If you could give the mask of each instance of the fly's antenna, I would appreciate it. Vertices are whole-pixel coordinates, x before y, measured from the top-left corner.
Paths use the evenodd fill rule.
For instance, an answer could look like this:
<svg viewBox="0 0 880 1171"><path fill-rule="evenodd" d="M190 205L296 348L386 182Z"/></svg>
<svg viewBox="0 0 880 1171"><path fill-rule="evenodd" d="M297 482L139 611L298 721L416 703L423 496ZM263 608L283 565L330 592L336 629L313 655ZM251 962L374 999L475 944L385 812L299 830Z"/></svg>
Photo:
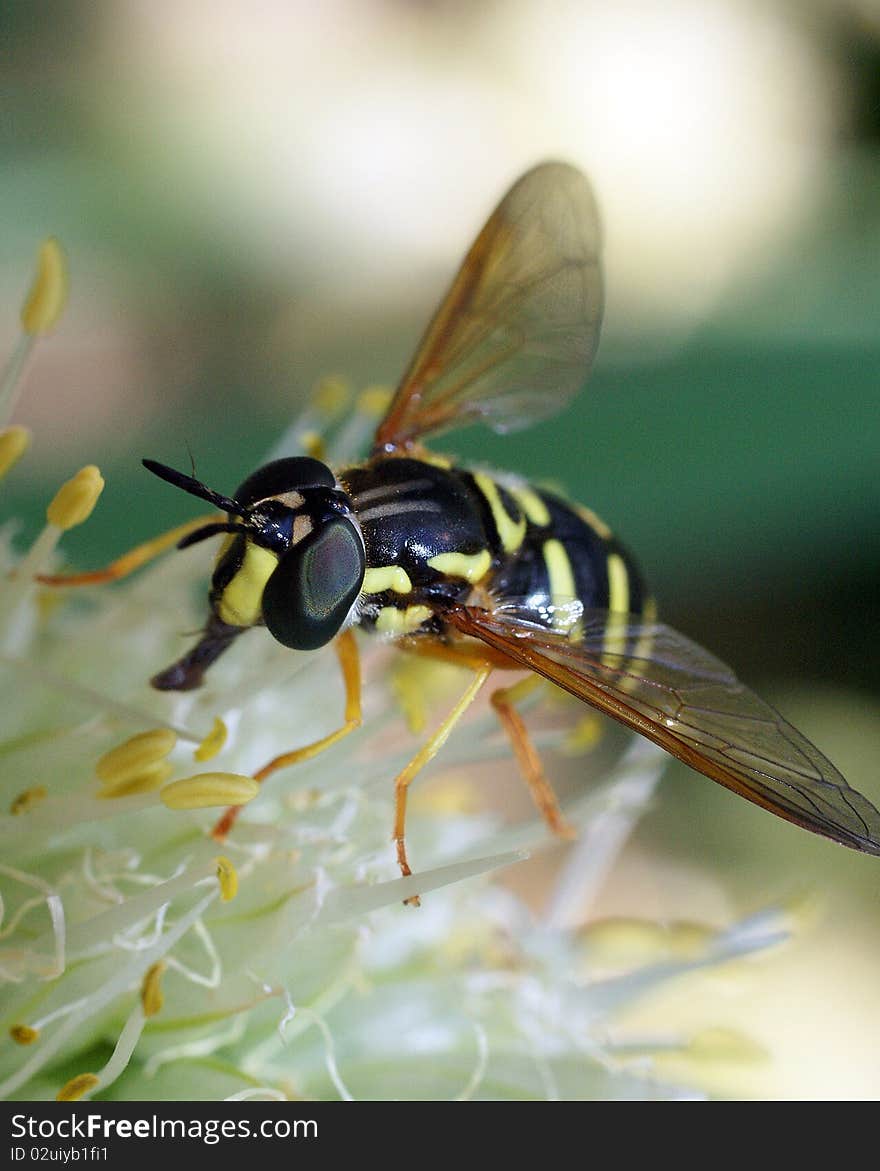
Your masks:
<svg viewBox="0 0 880 1171"><path fill-rule="evenodd" d="M194 496L214 505L222 511L248 519L250 514L244 506L235 500L215 492L196 479L151 459L142 459L143 466L156 476ZM215 531L225 531L219 528Z"/></svg>
<svg viewBox="0 0 880 1171"><path fill-rule="evenodd" d="M247 533L251 531L246 525L230 522L219 522L204 526L184 536L177 544L177 549L181 550L221 533Z"/></svg>

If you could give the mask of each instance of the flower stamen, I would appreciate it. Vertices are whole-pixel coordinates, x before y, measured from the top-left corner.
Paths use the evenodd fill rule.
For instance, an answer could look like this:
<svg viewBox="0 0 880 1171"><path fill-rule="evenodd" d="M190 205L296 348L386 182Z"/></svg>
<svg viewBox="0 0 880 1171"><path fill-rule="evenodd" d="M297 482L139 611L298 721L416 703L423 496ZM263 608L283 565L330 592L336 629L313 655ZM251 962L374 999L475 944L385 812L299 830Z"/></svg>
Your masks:
<svg viewBox="0 0 880 1171"><path fill-rule="evenodd" d="M89 518L104 487L104 480L97 465L86 465L60 488L47 509L47 519L49 524L64 532L81 524Z"/></svg>
<svg viewBox="0 0 880 1171"><path fill-rule="evenodd" d="M20 1045L29 1045L37 1041L40 1035L40 1031L33 1027L26 1025L14 1025L9 1029L10 1036L14 1042Z"/></svg>
<svg viewBox="0 0 880 1171"><path fill-rule="evenodd" d="M157 1015L163 1007L164 999L161 984L161 979L168 965L163 961L158 961L151 966L145 974L141 989L141 1001L144 1017L148 1018Z"/></svg>
<svg viewBox="0 0 880 1171"><path fill-rule="evenodd" d="M206 808L221 806L238 806L246 804L256 796L260 789L259 783L251 777L238 774L217 772L198 774L192 777L173 782L165 787L160 794L161 800L168 808L178 810Z"/></svg>
<svg viewBox="0 0 880 1171"><path fill-rule="evenodd" d="M23 384L24 376L36 339L51 331L57 323L66 302L68 285L66 263L58 241L50 237L41 244L37 260L37 270L34 282L22 306L21 317L23 332L8 361L0 383L0 422L8 419L14 410Z"/></svg>
<svg viewBox="0 0 880 1171"><path fill-rule="evenodd" d="M0 479L4 478L18 461L30 445L31 439L31 433L28 428L20 425L13 425L0 430Z"/></svg>
<svg viewBox="0 0 880 1171"><path fill-rule="evenodd" d="M19 816L28 812L47 798L48 792L45 786L38 785L27 789L14 798L10 806L10 815Z"/></svg>
<svg viewBox="0 0 880 1171"><path fill-rule="evenodd" d="M28 335L45 335L55 327L66 304L68 289L68 274L65 258L57 238L50 237L42 242L38 254L35 279L21 310L22 327Z"/></svg>
<svg viewBox="0 0 880 1171"><path fill-rule="evenodd" d="M95 774L104 784L114 786L134 778L146 770L150 769L170 754L177 742L177 734L169 728L157 728L133 736L118 746L102 755L95 766Z"/></svg>
<svg viewBox="0 0 880 1171"><path fill-rule="evenodd" d="M56 1096L56 1101L63 1102L76 1101L81 1099L96 1088L100 1083L99 1077L91 1073L82 1073L71 1078L61 1089Z"/></svg>
<svg viewBox="0 0 880 1171"><path fill-rule="evenodd" d="M5 592L3 607L8 628L13 632L24 625L21 621L22 610L36 589L35 577L47 566L63 533L87 520L95 506L104 486L104 481L96 465L87 465L61 487L47 508L47 524L18 566L10 575L11 582Z"/></svg>
<svg viewBox="0 0 880 1171"><path fill-rule="evenodd" d="M588 753L594 749L602 739L603 728L602 717L597 713L593 712L585 715L572 726L562 742L561 751L567 756L578 756Z"/></svg>
<svg viewBox="0 0 880 1171"><path fill-rule="evenodd" d="M100 799L105 799L109 800L154 792L160 789L172 775L174 770L171 764L163 760L142 770L133 776L129 776L111 783L104 784L96 796Z"/></svg>
<svg viewBox="0 0 880 1171"><path fill-rule="evenodd" d="M220 893L221 901L226 902L230 901L236 896L238 889L238 877L236 869L228 857L221 856L217 857L217 876L220 886Z"/></svg>
<svg viewBox="0 0 880 1171"><path fill-rule="evenodd" d="M195 750L194 759L200 762L206 762L217 756L225 745L228 735L228 730L224 721L219 717L215 717L211 730Z"/></svg>

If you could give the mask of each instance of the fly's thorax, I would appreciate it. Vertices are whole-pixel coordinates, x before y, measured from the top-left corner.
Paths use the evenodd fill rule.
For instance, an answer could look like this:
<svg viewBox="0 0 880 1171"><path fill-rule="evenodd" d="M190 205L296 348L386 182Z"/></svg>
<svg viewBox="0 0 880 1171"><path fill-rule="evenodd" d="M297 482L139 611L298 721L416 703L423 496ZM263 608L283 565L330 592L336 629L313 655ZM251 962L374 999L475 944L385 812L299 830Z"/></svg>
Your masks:
<svg viewBox="0 0 880 1171"><path fill-rule="evenodd" d="M441 565L449 565L458 557L485 560L488 553L487 537L473 500L458 470L446 464L411 458L374 459L364 466L343 471L340 478L351 499L357 519L363 531L369 569L364 592L408 592L412 588L434 584L445 571L431 566L436 558L445 558Z"/></svg>
<svg viewBox="0 0 880 1171"><path fill-rule="evenodd" d="M391 636L438 630L440 614L445 605L466 598L473 584L486 578L494 561L481 515L462 471L444 458L375 458L363 466L342 471L339 478L349 494L364 536L367 566L358 613L363 626Z"/></svg>

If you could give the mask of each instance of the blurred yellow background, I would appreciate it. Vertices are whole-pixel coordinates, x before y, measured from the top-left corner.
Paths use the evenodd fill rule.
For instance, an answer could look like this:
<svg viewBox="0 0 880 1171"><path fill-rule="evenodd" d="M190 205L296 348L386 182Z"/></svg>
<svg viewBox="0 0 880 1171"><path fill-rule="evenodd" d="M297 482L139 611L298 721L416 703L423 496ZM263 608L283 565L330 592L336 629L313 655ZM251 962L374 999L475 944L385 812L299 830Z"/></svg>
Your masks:
<svg viewBox="0 0 880 1171"><path fill-rule="evenodd" d="M880 2L876 0L623 0L608 2L417 0L63 2L39 6L20 1L2 7L4 117L0 123L0 344L10 351L37 241L51 232L63 239L72 271L72 301L59 332L39 349L17 419L36 431L36 453L8 483L8 501L32 531L51 486L85 462L99 463L109 483L95 519L68 542L69 554L89 566L181 518L181 501L140 469L143 454L186 468L190 445L200 478L227 492L258 464L321 375L339 370L358 384L395 380L464 249L505 187L524 169L547 156L570 159L593 177L605 225L608 304L602 345L589 389L566 415L511 438L465 433L447 445L458 454L559 481L606 518L638 554L669 622L715 651L827 752L855 786L880 805L880 611L878 605L880 486ZM759 983L718 982L717 997L686 1006L700 1023L735 1019L771 1051L771 1063L743 1079L741 1094L869 1098L880 1095L880 865L794 829L674 766L613 877L600 906L603 913L715 920L803 890L821 894L825 908L797 945L771 960Z"/></svg>

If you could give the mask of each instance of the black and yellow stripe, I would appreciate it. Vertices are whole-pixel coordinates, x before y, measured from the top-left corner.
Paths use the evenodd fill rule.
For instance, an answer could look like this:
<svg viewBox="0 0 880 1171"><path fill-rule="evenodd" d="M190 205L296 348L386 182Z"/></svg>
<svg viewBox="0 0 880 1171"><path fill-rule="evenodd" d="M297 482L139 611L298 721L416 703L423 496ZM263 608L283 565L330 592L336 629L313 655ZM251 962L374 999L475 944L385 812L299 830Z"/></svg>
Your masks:
<svg viewBox="0 0 880 1171"><path fill-rule="evenodd" d="M435 630L439 600L467 601L474 587L481 587L501 603L506 599L535 608L535 617L576 638L578 626L565 602L576 601L586 610L639 615L647 599L643 583L633 559L604 522L590 510L513 477L405 457L380 460L342 473L340 479L351 497L364 538L368 566L363 586L361 620L391 635ZM610 627L607 640L609 653L625 647Z"/></svg>
<svg viewBox="0 0 880 1171"><path fill-rule="evenodd" d="M218 554L212 582L211 598L214 611L221 620L229 626L245 628L262 622L262 597L267 581L279 563L277 554L240 535L226 537Z"/></svg>
<svg viewBox="0 0 880 1171"><path fill-rule="evenodd" d="M464 479L469 483L478 506L487 536L489 548L497 558L509 557L519 551L526 536L528 521L525 513L511 493L486 472L465 473Z"/></svg>

